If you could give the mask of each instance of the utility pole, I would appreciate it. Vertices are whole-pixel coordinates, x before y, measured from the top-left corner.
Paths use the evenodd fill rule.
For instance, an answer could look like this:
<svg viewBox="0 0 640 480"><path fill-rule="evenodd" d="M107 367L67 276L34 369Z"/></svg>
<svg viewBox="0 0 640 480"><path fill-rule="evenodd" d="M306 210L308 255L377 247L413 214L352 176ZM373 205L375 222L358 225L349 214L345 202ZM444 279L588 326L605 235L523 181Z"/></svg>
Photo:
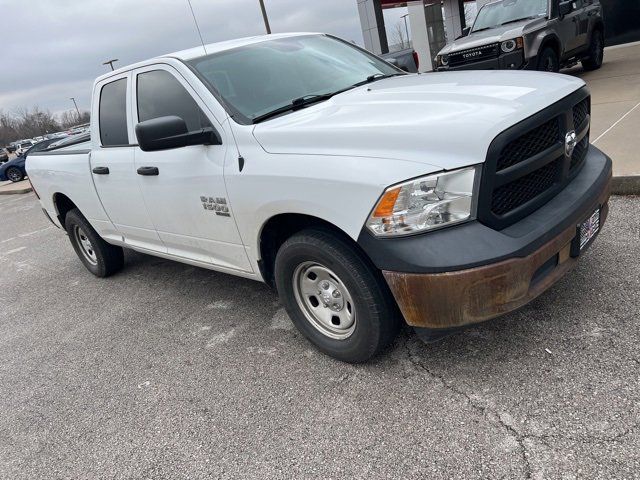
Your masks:
<svg viewBox="0 0 640 480"><path fill-rule="evenodd" d="M108 65L110 66L112 71L114 71L115 70L113 64L114 63L118 61L118 59L112 59L103 63L103 65Z"/></svg>
<svg viewBox="0 0 640 480"><path fill-rule="evenodd" d="M409 30L408 28L407 21L407 16L409 16L409 14L406 14L401 17L402 18L404 19L406 35L407 39L407 49L410 45Z"/></svg>
<svg viewBox="0 0 640 480"><path fill-rule="evenodd" d="M75 99L74 97L69 98L73 101L78 117L78 122L80 119L81 115Z"/></svg>
<svg viewBox="0 0 640 480"><path fill-rule="evenodd" d="M264 0L259 0L260 5L265 26L267 34L271 34L271 31L269 23L267 14L264 3Z"/></svg>

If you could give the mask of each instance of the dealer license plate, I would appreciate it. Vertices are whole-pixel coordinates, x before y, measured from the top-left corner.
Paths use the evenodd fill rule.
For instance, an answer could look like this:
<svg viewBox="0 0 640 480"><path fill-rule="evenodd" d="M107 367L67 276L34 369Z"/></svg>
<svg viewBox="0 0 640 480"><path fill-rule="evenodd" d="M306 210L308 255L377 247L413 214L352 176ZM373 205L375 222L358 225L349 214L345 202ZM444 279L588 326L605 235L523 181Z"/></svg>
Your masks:
<svg viewBox="0 0 640 480"><path fill-rule="evenodd" d="M600 228L600 208L598 208L592 215L579 226L579 232L580 252L584 249L598 232Z"/></svg>

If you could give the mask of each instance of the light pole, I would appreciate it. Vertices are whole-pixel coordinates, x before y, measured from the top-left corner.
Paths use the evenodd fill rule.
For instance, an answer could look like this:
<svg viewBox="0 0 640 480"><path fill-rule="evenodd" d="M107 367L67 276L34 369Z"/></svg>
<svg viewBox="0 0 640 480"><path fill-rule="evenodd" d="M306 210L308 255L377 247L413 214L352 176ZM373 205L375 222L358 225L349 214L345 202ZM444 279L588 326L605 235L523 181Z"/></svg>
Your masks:
<svg viewBox="0 0 640 480"><path fill-rule="evenodd" d="M407 21L407 16L409 16L409 13L408 13L400 17L404 19L406 33L407 41L407 49L410 45L409 32Z"/></svg>
<svg viewBox="0 0 640 480"><path fill-rule="evenodd" d="M271 34L271 31L269 23L267 14L264 3L264 0L259 0L260 5L265 26L267 33L267 34Z"/></svg>
<svg viewBox="0 0 640 480"><path fill-rule="evenodd" d="M70 98L73 102L78 116L78 121L80 121L80 116L81 118L80 112L75 99L74 97L70 97Z"/></svg>
<svg viewBox="0 0 640 480"><path fill-rule="evenodd" d="M112 59L103 63L103 65L108 65L110 66L112 71L114 71L113 63L117 62L119 60L117 59Z"/></svg>

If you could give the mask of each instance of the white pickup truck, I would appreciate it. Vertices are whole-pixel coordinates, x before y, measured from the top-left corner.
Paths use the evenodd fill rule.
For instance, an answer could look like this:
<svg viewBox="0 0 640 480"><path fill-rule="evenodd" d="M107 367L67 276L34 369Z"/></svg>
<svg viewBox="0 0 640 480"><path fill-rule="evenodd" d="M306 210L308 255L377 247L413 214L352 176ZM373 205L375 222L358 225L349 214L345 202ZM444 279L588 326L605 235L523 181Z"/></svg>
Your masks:
<svg viewBox="0 0 640 480"><path fill-rule="evenodd" d="M391 343L404 319L424 340L434 340L456 329L510 312L533 299L565 274L601 229L608 211L611 159L589 144L590 94L581 80L559 74L497 71L408 74L349 43L323 34L283 34L213 44L157 58L110 72L94 83L90 137L29 157L26 170L48 218L66 231L79 258L94 275L105 277L122 269L124 248L273 284L296 327L322 351L346 362L363 362Z"/></svg>

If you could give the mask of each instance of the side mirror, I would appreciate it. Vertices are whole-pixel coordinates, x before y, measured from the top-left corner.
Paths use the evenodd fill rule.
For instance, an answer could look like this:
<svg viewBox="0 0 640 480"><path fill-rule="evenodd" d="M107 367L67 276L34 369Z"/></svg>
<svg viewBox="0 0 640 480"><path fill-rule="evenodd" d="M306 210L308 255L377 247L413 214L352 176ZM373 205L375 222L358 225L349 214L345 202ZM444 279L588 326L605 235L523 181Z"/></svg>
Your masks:
<svg viewBox="0 0 640 480"><path fill-rule="evenodd" d="M144 151L153 151L177 148L193 145L220 145L221 141L216 131L213 127L204 128L189 133L186 123L182 118L175 116L165 116L141 122L135 126L135 131L139 146Z"/></svg>
<svg viewBox="0 0 640 480"><path fill-rule="evenodd" d="M560 19L562 19L567 15L571 13L574 9L574 6L573 1L564 1L559 4L559 15Z"/></svg>
<svg viewBox="0 0 640 480"><path fill-rule="evenodd" d="M394 66L399 68L399 64L397 59L395 58L388 58L386 59L385 59L387 63L389 63Z"/></svg>
<svg viewBox="0 0 640 480"><path fill-rule="evenodd" d="M465 27L462 31L462 37L464 37L469 35L471 31L471 27L469 26L467 27Z"/></svg>

